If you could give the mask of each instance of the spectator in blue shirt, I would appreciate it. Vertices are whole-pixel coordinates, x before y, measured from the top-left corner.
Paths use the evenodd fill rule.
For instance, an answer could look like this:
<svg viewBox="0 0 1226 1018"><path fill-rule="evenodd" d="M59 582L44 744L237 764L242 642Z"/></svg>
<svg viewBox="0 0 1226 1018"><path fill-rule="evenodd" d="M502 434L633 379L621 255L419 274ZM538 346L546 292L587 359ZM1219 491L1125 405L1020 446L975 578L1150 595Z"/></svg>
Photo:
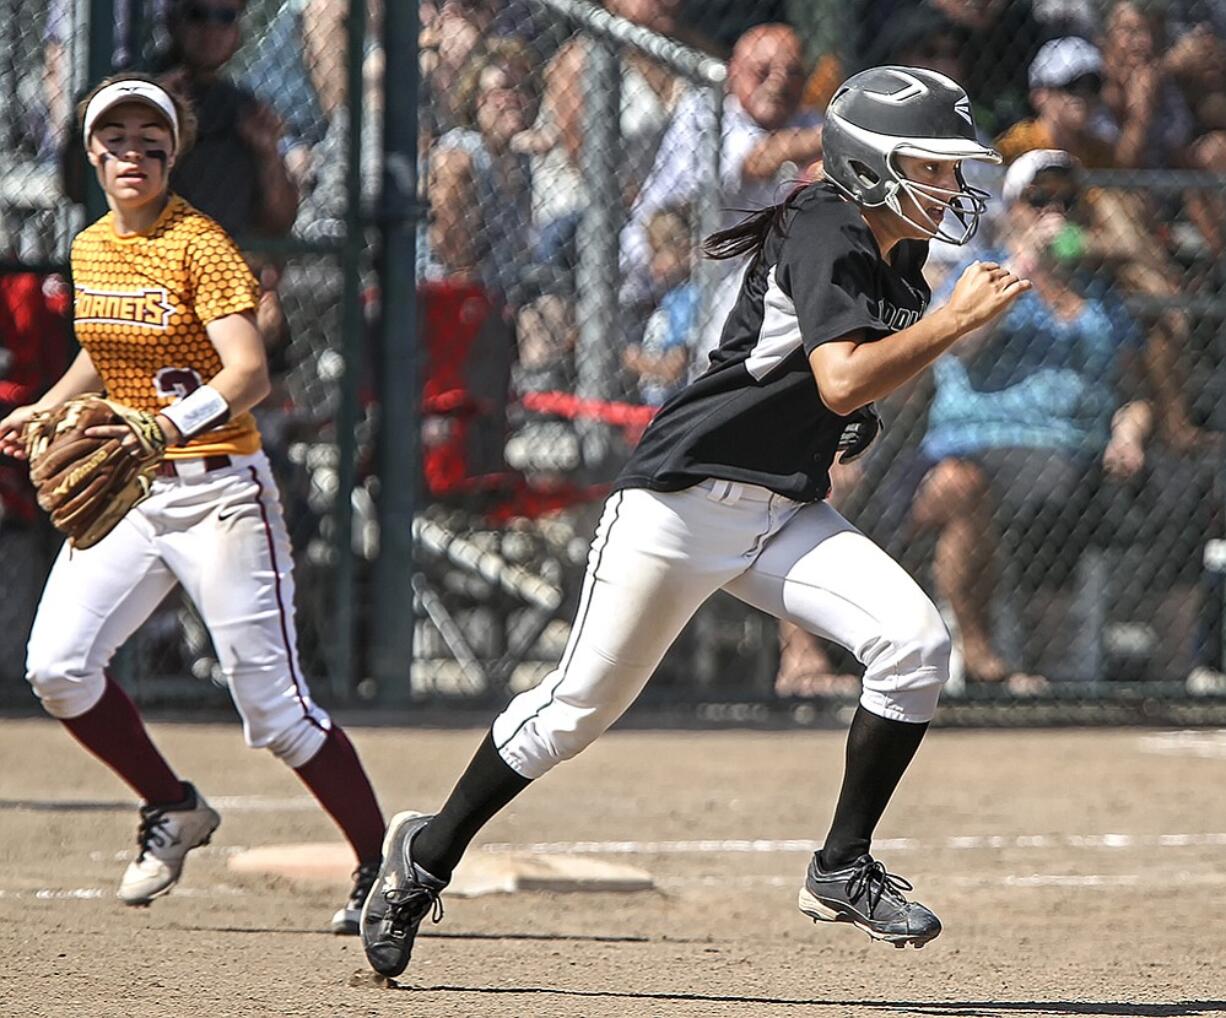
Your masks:
<svg viewBox="0 0 1226 1018"><path fill-rule="evenodd" d="M673 206L657 211L647 223L646 232L651 253L649 267L654 286L665 293L648 319L640 342L627 347L623 356L624 365L637 378L638 394L643 403L650 406L660 406L687 382L692 347L699 318L699 291L691 276L694 259L694 247L688 211L682 206Z"/></svg>
<svg viewBox="0 0 1226 1018"><path fill-rule="evenodd" d="M1035 284L991 329L964 342L934 365L936 390L922 447L927 470L912 508L915 523L939 531L933 570L938 592L953 608L960 632L967 678L1007 682L1015 692L1034 691L1044 679L1014 672L993 646L989 619L997 533L1006 535L1021 555L1027 576L1058 582L1065 579L1076 558L1073 537L1081 533L1100 467L1124 477L1141 469L1150 420L1146 403L1120 404L1121 377L1139 342L1138 330L1121 305L1108 294L1104 279L1084 274L1086 241L1074 218L1080 195L1076 164L1066 152L1038 149L1019 158L1008 171L1003 190L1008 213L1003 245L986 259L1007 264Z"/></svg>

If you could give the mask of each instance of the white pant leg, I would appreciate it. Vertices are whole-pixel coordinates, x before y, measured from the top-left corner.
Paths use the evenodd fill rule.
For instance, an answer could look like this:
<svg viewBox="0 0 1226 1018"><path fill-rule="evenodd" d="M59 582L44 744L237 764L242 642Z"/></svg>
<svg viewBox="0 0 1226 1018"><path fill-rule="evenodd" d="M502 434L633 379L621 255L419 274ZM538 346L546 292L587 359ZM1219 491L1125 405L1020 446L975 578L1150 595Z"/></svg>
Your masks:
<svg viewBox="0 0 1226 1018"><path fill-rule="evenodd" d="M42 595L27 648L27 676L48 714L66 720L84 714L99 701L105 686L104 671L117 649L148 617L175 584L175 578L160 559L151 528L139 505L103 541L86 550L72 550L65 541L54 563Z"/></svg>
<svg viewBox="0 0 1226 1018"><path fill-rule="evenodd" d="M697 487L674 493L656 493L637 488L614 493L607 502L589 556L588 570L571 636L560 663L538 686L517 696L493 723L493 738L504 760L523 777L538 778L559 761L572 757L603 733L637 697L666 651L700 604L731 577L745 569L772 522L767 502L723 502L712 497L709 489Z"/></svg>
<svg viewBox="0 0 1226 1018"><path fill-rule="evenodd" d="M322 746L331 723L326 711L314 704L299 664L294 613L293 558L275 484L264 455L243 457L238 466L196 479L174 479L177 490L161 513L165 526L157 542L164 558L198 608L210 632L222 670L243 723L245 740L253 748L267 748L293 768L308 762Z"/></svg>
<svg viewBox="0 0 1226 1018"><path fill-rule="evenodd" d="M843 518L826 502L804 506L768 541L754 565L724 589L760 609L849 648L866 667L861 705L881 717L911 722L927 722L934 714L941 687L948 678L950 645L948 632L935 606L915 581L890 557Z"/></svg>

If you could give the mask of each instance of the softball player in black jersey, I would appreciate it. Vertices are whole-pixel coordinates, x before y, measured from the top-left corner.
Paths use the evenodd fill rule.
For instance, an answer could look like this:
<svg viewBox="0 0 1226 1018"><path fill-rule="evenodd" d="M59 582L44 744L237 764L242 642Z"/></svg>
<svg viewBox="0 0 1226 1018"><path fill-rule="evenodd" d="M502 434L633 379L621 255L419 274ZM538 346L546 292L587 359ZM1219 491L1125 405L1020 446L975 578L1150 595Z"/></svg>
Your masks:
<svg viewBox="0 0 1226 1018"><path fill-rule="evenodd" d="M873 403L925 369L960 337L998 316L1030 286L1001 266L980 262L964 272L948 304L923 319L930 295L921 273L931 237L965 244L977 226L987 195L964 184L963 160L1000 161L996 153L977 144L966 93L943 74L889 66L859 73L839 88L828 109L824 130L824 178L707 241L713 257L753 256L707 372L665 404L648 429L603 510L570 640L557 669L506 707L438 815L399 814L385 839L383 868L364 910L361 927L368 960L382 975L398 975L407 965L417 928L428 913L441 919L440 894L472 836L526 785L600 736L634 700L679 632L702 602L719 589L853 651L865 667L863 695L849 732L844 779L831 830L809 866L799 898L802 911L816 920L851 922L878 940L921 946L941 931L936 915L903 895L911 886L869 855L872 832L933 715L949 666L949 634L931 601L901 568L825 503L833 457L859 455L877 433Z"/></svg>

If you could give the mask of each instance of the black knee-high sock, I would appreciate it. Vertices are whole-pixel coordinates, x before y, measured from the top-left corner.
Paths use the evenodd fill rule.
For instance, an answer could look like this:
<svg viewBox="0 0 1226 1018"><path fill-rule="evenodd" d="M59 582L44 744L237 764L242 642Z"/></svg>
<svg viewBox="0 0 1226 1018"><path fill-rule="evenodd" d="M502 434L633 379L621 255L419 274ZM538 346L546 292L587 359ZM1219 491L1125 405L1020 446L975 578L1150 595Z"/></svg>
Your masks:
<svg viewBox="0 0 1226 1018"><path fill-rule="evenodd" d="M832 825L821 852L821 866L827 870L834 870L846 865L869 851L873 832L891 796L927 730L927 723L911 723L882 718L859 706L854 716L847 739L844 777Z"/></svg>
<svg viewBox="0 0 1226 1018"><path fill-rule="evenodd" d="M518 774L502 759L495 746L491 731L484 739L444 805L437 814L412 840L412 858L414 863L441 880L448 880L471 840L491 818L529 784L530 780Z"/></svg>

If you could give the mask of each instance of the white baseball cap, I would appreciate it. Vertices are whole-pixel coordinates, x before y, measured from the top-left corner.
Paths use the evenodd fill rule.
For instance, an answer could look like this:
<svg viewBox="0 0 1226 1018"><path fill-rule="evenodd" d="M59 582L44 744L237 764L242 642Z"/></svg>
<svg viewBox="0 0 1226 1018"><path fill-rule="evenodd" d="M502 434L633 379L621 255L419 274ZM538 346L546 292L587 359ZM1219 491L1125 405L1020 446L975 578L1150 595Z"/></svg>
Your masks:
<svg viewBox="0 0 1226 1018"><path fill-rule="evenodd" d="M1051 169L1062 169L1070 172L1075 171L1078 166L1076 159L1066 151L1053 149L1035 149L1027 152L1018 157L1009 167L1006 173L1002 187L1002 199L1010 204L1018 200L1027 187L1031 185L1040 172Z"/></svg>
<svg viewBox="0 0 1226 1018"><path fill-rule="evenodd" d="M1101 52L1091 43L1079 37L1068 36L1049 41L1040 48L1029 68L1029 84L1031 88L1060 88L1085 75L1094 74L1101 76L1103 65Z"/></svg>
<svg viewBox="0 0 1226 1018"><path fill-rule="evenodd" d="M179 140L179 121L173 100L165 90L156 84L138 79L127 79L114 82L100 90L88 103L83 121L83 139L87 149L93 128L101 116L114 107L127 102L139 102L154 108L166 118L170 125L174 146L177 151Z"/></svg>

